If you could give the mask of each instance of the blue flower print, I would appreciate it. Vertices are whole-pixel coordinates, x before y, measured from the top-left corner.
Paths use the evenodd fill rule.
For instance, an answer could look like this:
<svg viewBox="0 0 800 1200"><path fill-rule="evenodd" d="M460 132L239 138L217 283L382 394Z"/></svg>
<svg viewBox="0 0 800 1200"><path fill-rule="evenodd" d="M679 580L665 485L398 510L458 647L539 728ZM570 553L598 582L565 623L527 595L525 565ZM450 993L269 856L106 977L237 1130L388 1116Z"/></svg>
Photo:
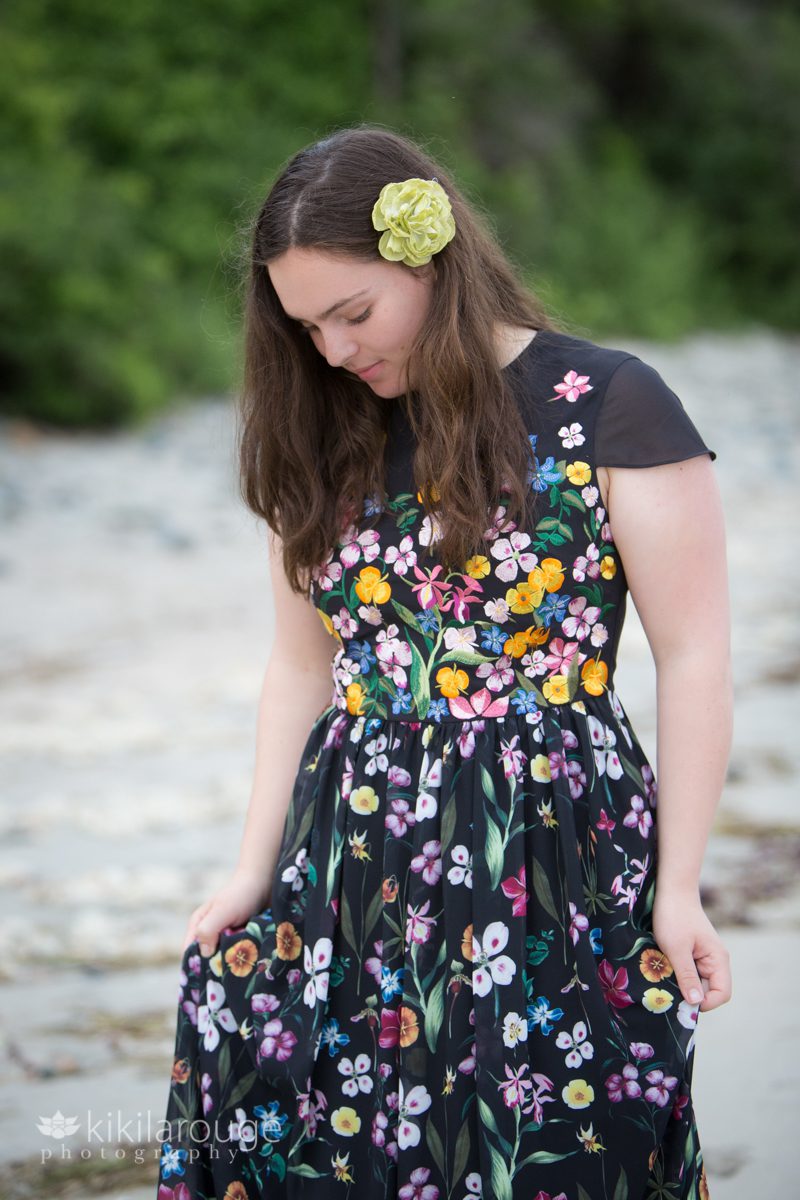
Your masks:
<svg viewBox="0 0 800 1200"><path fill-rule="evenodd" d="M395 716L399 714L411 712L414 706L414 694L407 690L400 690L392 700L392 711Z"/></svg>
<svg viewBox="0 0 800 1200"><path fill-rule="evenodd" d="M363 674L368 674L377 662L377 658L368 641L359 641L355 638L346 643L345 649L346 657L358 665Z"/></svg>
<svg viewBox="0 0 800 1200"><path fill-rule="evenodd" d="M325 1022L322 1029L320 1041L322 1046L327 1046L330 1057L334 1057L338 1052L341 1047L347 1045L350 1041L350 1035L345 1033L340 1033L338 1020L331 1018Z"/></svg>
<svg viewBox="0 0 800 1200"><path fill-rule="evenodd" d="M511 696L511 702L515 707L516 712L521 715L524 714L538 714L540 710L533 691L527 691L522 688L518 688Z"/></svg>
<svg viewBox="0 0 800 1200"><path fill-rule="evenodd" d="M162 1148L160 1166L164 1177L169 1178L172 1174L181 1175L185 1174L185 1170L184 1163L188 1156L188 1150L181 1148L175 1148L174 1150L169 1142L165 1142Z"/></svg>
<svg viewBox="0 0 800 1200"><path fill-rule="evenodd" d="M566 615L571 596L554 593L549 593L536 610L537 615L541 617L546 624L563 621Z"/></svg>
<svg viewBox="0 0 800 1200"><path fill-rule="evenodd" d="M502 653L508 634L496 625L493 625L482 632L480 644L482 649L498 656Z"/></svg>
<svg viewBox="0 0 800 1200"><path fill-rule="evenodd" d="M528 1027L531 1031L537 1024L544 1035L549 1035L553 1027L553 1023L563 1017L564 1011L560 1008L550 1008L548 998L541 996L536 999L533 1005L529 1005L527 1009L528 1019Z"/></svg>
<svg viewBox="0 0 800 1200"><path fill-rule="evenodd" d="M389 1001L394 996L401 993L403 988L403 977L405 968L401 967L391 971L387 966L382 966L381 971L381 993L384 1001Z"/></svg>
<svg viewBox="0 0 800 1200"><path fill-rule="evenodd" d="M274 1142L283 1137L288 1120L288 1114L279 1112L279 1101L275 1100L270 1102L268 1109L261 1105L255 1106L253 1110L255 1116L259 1119L261 1136L266 1140Z"/></svg>

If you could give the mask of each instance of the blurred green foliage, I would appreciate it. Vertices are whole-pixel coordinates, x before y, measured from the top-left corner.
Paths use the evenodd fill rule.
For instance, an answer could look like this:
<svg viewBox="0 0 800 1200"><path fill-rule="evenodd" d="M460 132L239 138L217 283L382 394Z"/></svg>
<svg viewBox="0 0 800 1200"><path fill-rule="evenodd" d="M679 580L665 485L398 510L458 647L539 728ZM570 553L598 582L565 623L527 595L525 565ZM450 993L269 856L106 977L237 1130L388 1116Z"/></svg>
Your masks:
<svg viewBox="0 0 800 1200"><path fill-rule="evenodd" d="M142 418L168 400L229 390L238 379L242 233L275 174L295 150L334 128L363 121L384 123L418 138L453 171L489 219L529 282L568 326L602 341L625 334L670 339L698 329L766 325L795 330L800 312L800 257L796 252L800 154L800 14L795 4L625 0L311 0L293 7L274 0L193 0L192 6L168 6L153 0L6 0L0 96L3 118L0 205L0 360L2 411L65 425L112 425Z"/></svg>

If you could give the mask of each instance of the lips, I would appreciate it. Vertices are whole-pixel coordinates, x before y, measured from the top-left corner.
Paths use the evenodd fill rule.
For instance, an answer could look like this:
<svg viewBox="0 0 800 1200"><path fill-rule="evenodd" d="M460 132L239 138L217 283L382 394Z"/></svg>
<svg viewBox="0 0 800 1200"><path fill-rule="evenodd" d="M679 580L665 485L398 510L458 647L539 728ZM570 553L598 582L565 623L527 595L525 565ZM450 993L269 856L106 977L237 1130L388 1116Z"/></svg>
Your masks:
<svg viewBox="0 0 800 1200"><path fill-rule="evenodd" d="M363 377L371 373L373 369L379 365L382 360L377 360L377 361L363 368L353 368L354 372L361 377Z"/></svg>

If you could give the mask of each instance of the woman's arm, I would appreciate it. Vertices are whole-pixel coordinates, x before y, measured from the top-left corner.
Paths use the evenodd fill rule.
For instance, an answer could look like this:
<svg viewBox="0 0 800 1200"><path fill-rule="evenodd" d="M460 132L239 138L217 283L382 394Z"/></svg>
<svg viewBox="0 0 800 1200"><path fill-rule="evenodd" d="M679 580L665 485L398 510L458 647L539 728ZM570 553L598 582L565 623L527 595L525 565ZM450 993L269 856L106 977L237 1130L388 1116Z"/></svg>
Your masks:
<svg viewBox="0 0 800 1200"><path fill-rule="evenodd" d="M654 468L608 468L607 507L610 525L632 596L654 656L657 674L657 868L653 923L655 938L672 963L684 997L692 1003L702 998L701 977L708 985L701 1007L703 1012L727 1001L732 993L727 951L699 905L699 877L709 833L724 782L732 737L732 687L728 582L723 511L714 471L707 454Z"/></svg>
<svg viewBox="0 0 800 1200"><path fill-rule="evenodd" d="M263 681L258 709L254 775L237 864L229 880L191 914L185 938L186 945L197 938L204 953L213 954L221 929L240 924L269 903L286 816L302 754L314 722L329 702L332 689L331 664L337 646L310 603L290 588L284 572L280 543L270 535L270 570L275 616L274 640Z"/></svg>

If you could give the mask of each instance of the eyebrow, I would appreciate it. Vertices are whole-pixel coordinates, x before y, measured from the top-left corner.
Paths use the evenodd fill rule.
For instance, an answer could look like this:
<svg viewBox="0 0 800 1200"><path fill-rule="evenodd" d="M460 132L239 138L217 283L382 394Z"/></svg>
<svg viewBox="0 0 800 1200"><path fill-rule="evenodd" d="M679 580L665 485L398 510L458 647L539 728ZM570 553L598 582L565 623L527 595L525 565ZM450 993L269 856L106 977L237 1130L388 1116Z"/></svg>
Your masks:
<svg viewBox="0 0 800 1200"><path fill-rule="evenodd" d="M322 320L333 314L334 312L350 303L352 301L365 294L370 289L364 288L349 297L339 301L333 305L315 319ZM291 319L302 323L302 318L291 317L291 315L289 314Z"/></svg>

